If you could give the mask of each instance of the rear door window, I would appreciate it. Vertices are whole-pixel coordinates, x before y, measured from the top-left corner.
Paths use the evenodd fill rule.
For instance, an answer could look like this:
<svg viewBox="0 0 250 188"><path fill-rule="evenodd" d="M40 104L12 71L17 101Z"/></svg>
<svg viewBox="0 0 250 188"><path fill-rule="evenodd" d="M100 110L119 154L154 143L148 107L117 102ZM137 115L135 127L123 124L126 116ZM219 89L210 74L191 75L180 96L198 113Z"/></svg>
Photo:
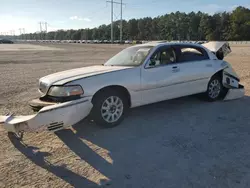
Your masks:
<svg viewBox="0 0 250 188"><path fill-rule="evenodd" d="M204 60L208 60L209 58L207 52L203 49L198 47L188 46L176 46L175 48L177 56L177 62L181 63L184 62L200 61Z"/></svg>

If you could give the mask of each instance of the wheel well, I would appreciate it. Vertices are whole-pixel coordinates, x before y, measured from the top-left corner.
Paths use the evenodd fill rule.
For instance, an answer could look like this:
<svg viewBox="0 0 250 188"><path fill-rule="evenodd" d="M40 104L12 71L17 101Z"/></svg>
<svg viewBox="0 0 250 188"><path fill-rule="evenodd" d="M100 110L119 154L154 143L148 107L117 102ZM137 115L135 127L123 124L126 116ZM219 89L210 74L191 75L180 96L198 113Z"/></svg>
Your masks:
<svg viewBox="0 0 250 188"><path fill-rule="evenodd" d="M223 70L219 70L221 71L216 72L211 78L215 76L219 76L222 80L223 78Z"/></svg>
<svg viewBox="0 0 250 188"><path fill-rule="evenodd" d="M120 92L121 93L127 98L129 107L131 106L131 97L129 92L125 87L117 85L110 85L112 86L108 86L101 89L97 91L94 95L92 99L92 103L96 98L96 97L102 93L107 91L108 90L115 90Z"/></svg>

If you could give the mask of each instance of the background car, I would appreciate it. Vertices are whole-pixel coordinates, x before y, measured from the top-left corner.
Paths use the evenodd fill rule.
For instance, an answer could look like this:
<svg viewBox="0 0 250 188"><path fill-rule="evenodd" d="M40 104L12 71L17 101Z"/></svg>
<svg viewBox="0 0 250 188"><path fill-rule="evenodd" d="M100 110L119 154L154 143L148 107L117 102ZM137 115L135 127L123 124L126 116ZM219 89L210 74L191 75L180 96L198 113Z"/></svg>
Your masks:
<svg viewBox="0 0 250 188"><path fill-rule="evenodd" d="M8 39L0 39L0 44L13 44L14 42Z"/></svg>

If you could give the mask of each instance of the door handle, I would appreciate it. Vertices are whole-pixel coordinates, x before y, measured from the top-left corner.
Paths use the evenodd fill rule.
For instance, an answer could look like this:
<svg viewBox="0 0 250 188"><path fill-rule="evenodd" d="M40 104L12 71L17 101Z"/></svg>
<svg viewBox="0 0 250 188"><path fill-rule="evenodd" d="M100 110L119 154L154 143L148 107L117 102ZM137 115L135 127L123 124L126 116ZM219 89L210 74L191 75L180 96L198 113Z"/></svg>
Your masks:
<svg viewBox="0 0 250 188"><path fill-rule="evenodd" d="M173 67L171 68L173 69L177 69L179 67L175 66Z"/></svg>

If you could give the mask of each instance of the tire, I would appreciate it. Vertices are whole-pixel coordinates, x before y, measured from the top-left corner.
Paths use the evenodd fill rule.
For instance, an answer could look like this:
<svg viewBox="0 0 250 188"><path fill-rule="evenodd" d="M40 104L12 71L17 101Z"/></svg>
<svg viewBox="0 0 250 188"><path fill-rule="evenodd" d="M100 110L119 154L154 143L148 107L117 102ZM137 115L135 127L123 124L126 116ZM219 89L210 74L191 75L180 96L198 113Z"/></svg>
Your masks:
<svg viewBox="0 0 250 188"><path fill-rule="evenodd" d="M119 91L111 89L107 89L97 94L93 100L93 108L91 112L91 117L94 121L97 124L103 127L107 128L111 128L119 125L124 119L124 117L127 112L129 107L128 102L126 95ZM109 107L108 105L109 102Z"/></svg>
<svg viewBox="0 0 250 188"><path fill-rule="evenodd" d="M204 94L207 101L212 102L222 99L225 95L227 91L227 89L223 86L221 77L217 75L214 75L210 80L207 87L207 91Z"/></svg>

